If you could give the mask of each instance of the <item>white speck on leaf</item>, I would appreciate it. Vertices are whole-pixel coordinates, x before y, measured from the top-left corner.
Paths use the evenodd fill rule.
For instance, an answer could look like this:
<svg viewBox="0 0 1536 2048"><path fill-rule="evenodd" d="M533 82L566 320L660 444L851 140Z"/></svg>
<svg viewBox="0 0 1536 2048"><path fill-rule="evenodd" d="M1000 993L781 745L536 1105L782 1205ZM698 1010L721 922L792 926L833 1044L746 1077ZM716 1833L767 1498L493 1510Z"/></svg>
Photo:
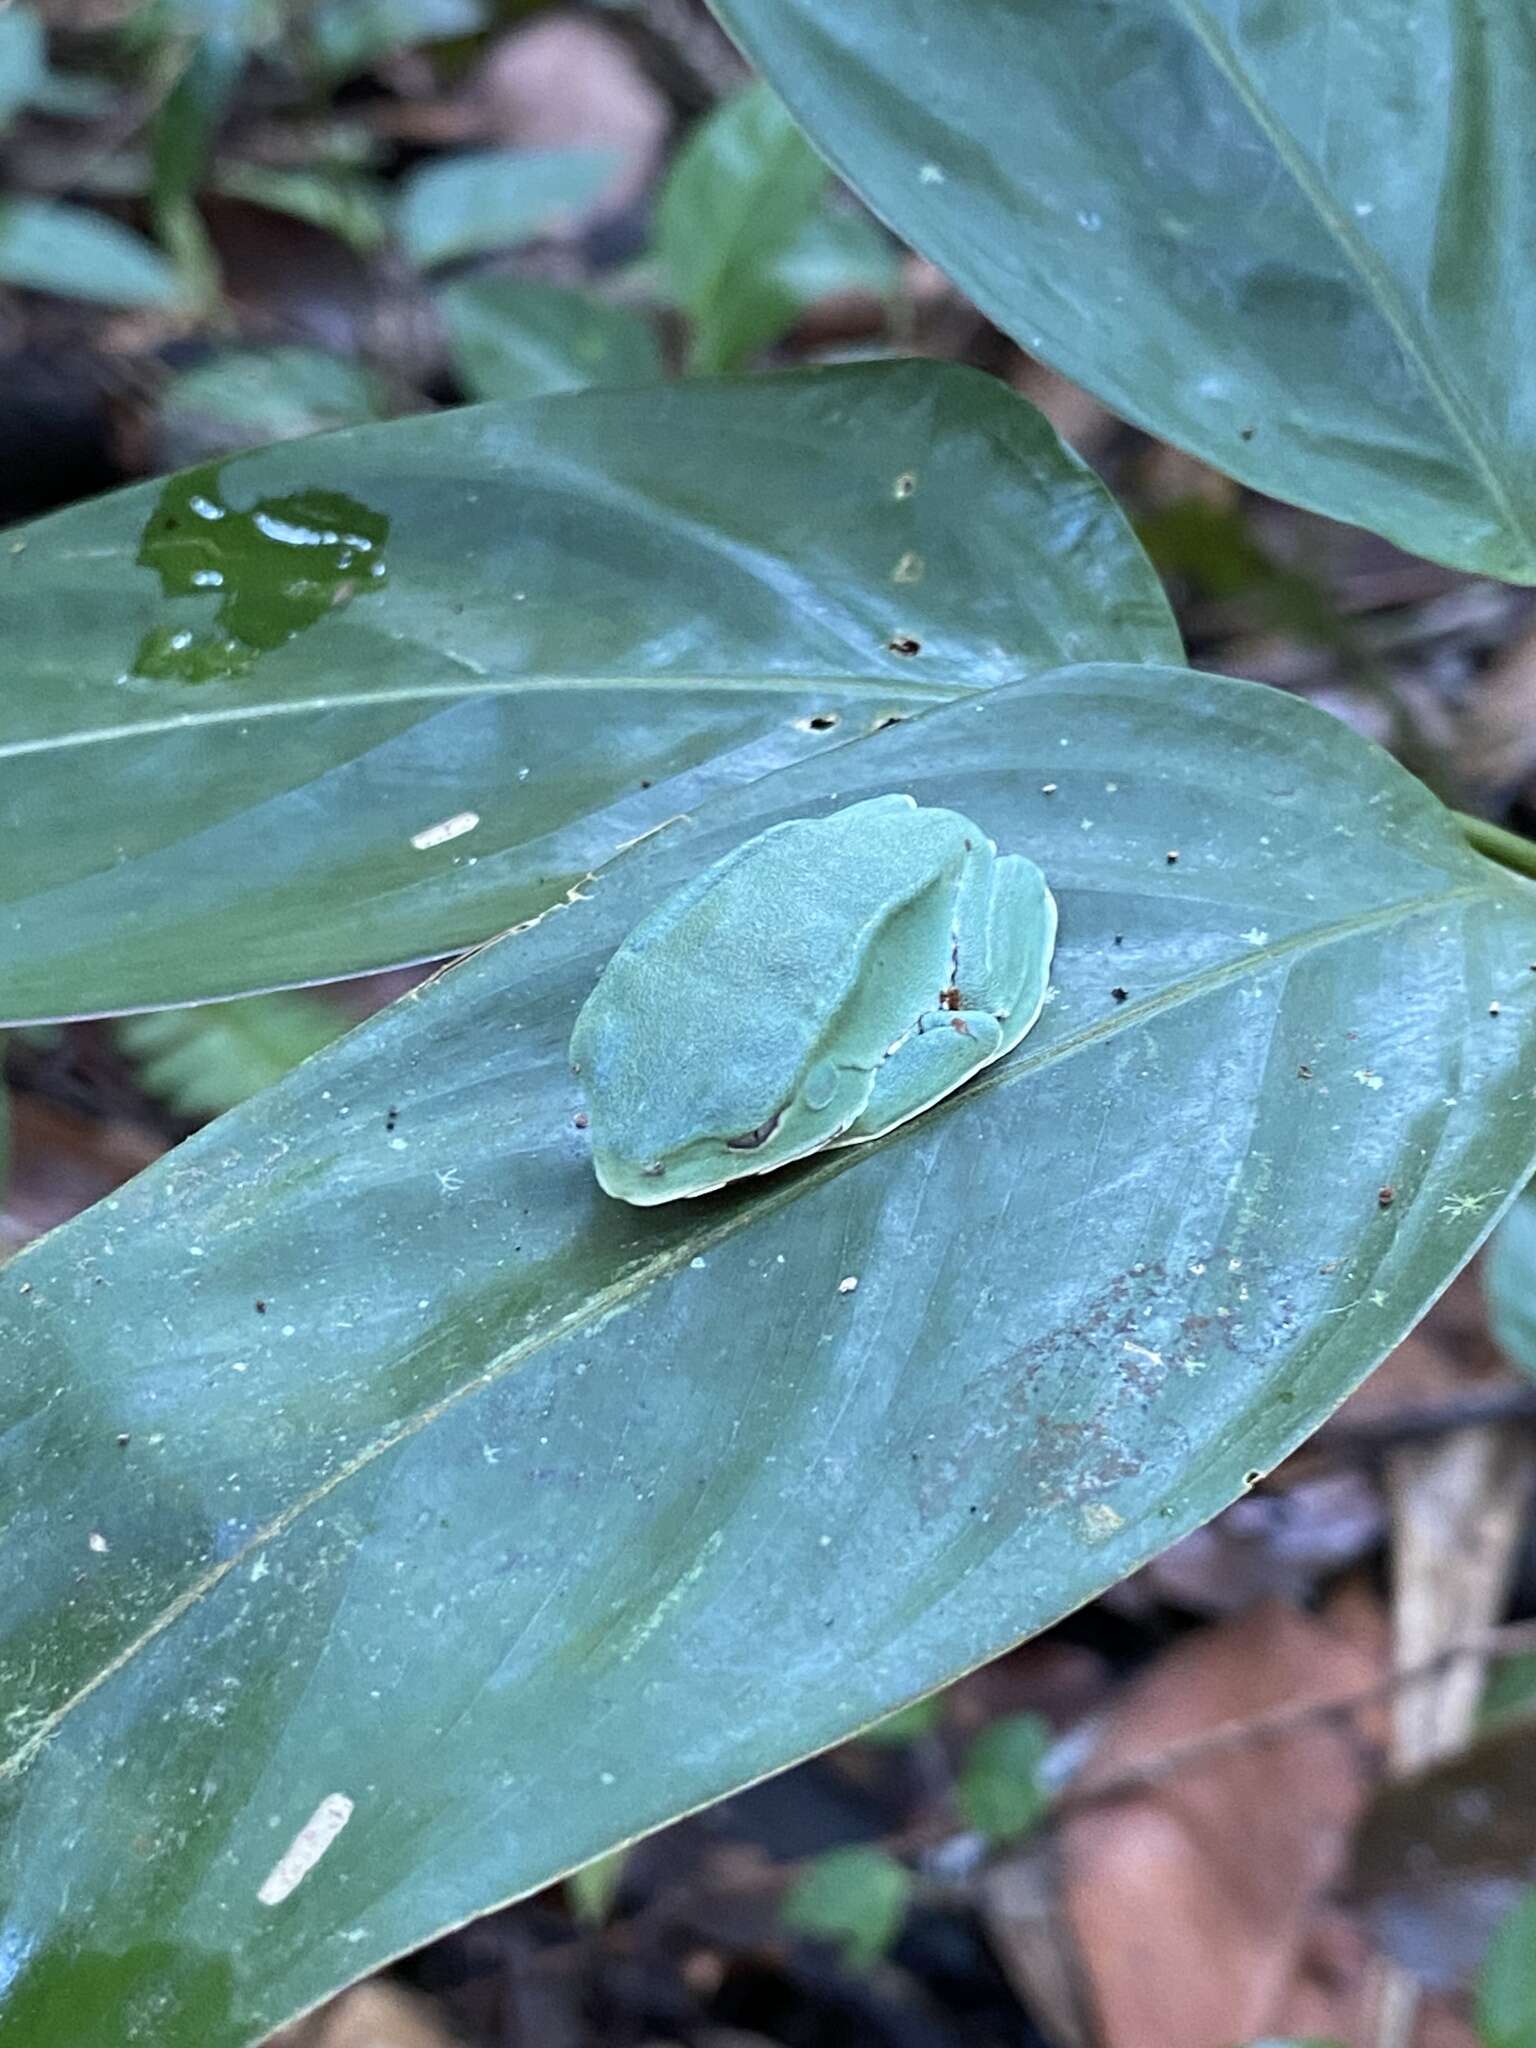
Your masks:
<svg viewBox="0 0 1536 2048"><path fill-rule="evenodd" d="M354 1802L344 1793L332 1793L322 1800L267 1876L257 1894L260 1904L275 1907L286 1899L329 1849L350 1819L354 1810Z"/></svg>
<svg viewBox="0 0 1536 2048"><path fill-rule="evenodd" d="M1245 942L1253 946L1261 946L1267 944L1270 936L1268 931L1254 927L1239 935Z"/></svg>
<svg viewBox="0 0 1536 2048"><path fill-rule="evenodd" d="M926 185L942 185L945 181L945 174L937 164L930 162L922 164L918 174L920 182Z"/></svg>
<svg viewBox="0 0 1536 2048"><path fill-rule="evenodd" d="M423 851L447 843L472 831L480 822L480 815L473 811L463 811L424 828L411 836L410 844L414 849Z"/></svg>
<svg viewBox="0 0 1536 2048"><path fill-rule="evenodd" d="M840 1294L847 1295L856 1291L859 1283L857 1275L849 1275L839 1281L837 1290Z"/></svg>
<svg viewBox="0 0 1536 2048"><path fill-rule="evenodd" d="M1369 1069L1364 1068L1355 1070L1353 1078L1362 1085L1374 1091L1379 1091L1383 1085L1383 1078Z"/></svg>
<svg viewBox="0 0 1536 2048"><path fill-rule="evenodd" d="M1123 1526L1123 1518L1111 1507L1104 1503L1094 1503L1082 1507L1080 1518L1083 1534L1089 1542L1098 1543L1108 1540Z"/></svg>
<svg viewBox="0 0 1536 2048"><path fill-rule="evenodd" d="M97 1531L92 1531L88 1537L88 1547L93 1553L104 1554L108 1551L109 1547L106 1537Z"/></svg>

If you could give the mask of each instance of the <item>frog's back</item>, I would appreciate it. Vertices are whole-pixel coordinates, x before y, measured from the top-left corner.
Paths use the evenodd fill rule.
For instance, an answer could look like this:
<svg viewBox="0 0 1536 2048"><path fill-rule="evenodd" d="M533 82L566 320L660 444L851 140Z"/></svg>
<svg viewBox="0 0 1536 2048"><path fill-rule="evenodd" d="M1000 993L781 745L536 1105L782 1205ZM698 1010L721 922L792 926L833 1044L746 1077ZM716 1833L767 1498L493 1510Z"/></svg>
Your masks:
<svg viewBox="0 0 1536 2048"><path fill-rule="evenodd" d="M919 808L907 795L875 798L819 819L788 821L743 844L679 891L633 931L605 970L601 1030L588 1039L579 1022L572 1052L633 1104L659 1151L678 1130L717 1131L723 1137L769 1119L827 1041L829 1029L855 992L869 989L874 955L876 993L839 1051L853 1064L877 1063L887 1038L939 999L951 896L945 877L958 878L977 829L955 811ZM932 915L905 916L931 896Z"/></svg>

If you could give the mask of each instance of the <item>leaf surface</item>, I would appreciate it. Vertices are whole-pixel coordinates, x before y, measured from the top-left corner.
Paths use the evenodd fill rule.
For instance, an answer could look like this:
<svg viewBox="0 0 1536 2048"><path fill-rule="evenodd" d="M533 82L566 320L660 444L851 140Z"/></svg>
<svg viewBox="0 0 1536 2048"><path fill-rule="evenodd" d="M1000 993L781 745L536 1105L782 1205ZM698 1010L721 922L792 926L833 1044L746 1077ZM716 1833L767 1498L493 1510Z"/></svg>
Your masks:
<svg viewBox="0 0 1536 2048"><path fill-rule="evenodd" d="M712 0L716 12L836 167L898 234L947 272L998 326L1122 414L1266 492L1376 530L1421 555L1516 581L1536 581L1536 390L1527 370L1536 326L1536 189L1527 160L1536 107L1536 36L1528 8L1444 0L1405 9L1391 0L1122 0L1103 5L1017 0Z"/></svg>
<svg viewBox="0 0 1536 2048"><path fill-rule="evenodd" d="M1029 406L975 373L910 362L465 409L270 447L57 514L0 539L0 811L8 828L0 884L0 1020L107 1011L225 996L445 954L560 902L619 846L724 787L896 716L1069 660L1178 658L1178 637L1157 579L1106 491Z"/></svg>
<svg viewBox="0 0 1536 2048"><path fill-rule="evenodd" d="M596 874L578 901L423 986L13 1262L0 1277L0 1481L8 1567L0 1586L1 2026L76 2048L233 2048L395 1952L883 1716L1077 1606L1224 1506L1303 1438L1403 1334L1478 1242L1536 1157L1536 890L1478 857L1423 787L1332 719L1278 692L1184 671L1118 666L1060 672L964 700L715 795ZM617 940L670 888L758 829L893 789L961 808L1042 865L1062 906L1054 1001L1016 1053L891 1137L695 1202L636 1211L598 1193L565 1052L573 1016Z"/></svg>

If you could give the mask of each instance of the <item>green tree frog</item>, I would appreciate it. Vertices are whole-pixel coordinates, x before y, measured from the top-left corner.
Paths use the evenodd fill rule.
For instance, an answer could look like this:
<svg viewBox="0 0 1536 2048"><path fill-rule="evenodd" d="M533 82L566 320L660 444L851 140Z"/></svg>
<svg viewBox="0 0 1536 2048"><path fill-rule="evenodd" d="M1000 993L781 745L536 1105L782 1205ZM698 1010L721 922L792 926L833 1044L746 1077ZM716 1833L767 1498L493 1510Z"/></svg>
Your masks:
<svg viewBox="0 0 1536 2048"><path fill-rule="evenodd" d="M1040 870L1022 855L1004 856L966 816L894 793L857 803L821 818L788 820L743 843L683 886L640 922L608 962L575 1022L569 1056L586 1094L596 1175L605 1192L639 1206L699 1195L831 1147L867 1141L916 1116L1014 1047L1038 1019L1045 999L1057 924L1056 904Z"/></svg>

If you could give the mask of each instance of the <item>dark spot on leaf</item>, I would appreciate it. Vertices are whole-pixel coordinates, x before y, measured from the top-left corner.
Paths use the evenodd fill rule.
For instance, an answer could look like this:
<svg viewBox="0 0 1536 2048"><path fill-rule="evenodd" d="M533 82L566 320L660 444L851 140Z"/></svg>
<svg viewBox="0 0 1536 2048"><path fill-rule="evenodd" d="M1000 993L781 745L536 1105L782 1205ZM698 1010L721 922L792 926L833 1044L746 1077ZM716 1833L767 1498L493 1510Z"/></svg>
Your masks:
<svg viewBox="0 0 1536 2048"><path fill-rule="evenodd" d="M892 712L883 715L874 721L870 728L870 732L876 732L906 721L906 715L898 712Z"/></svg>
<svg viewBox="0 0 1536 2048"><path fill-rule="evenodd" d="M573 1120L575 1128L584 1130L589 1127L590 1119L588 1113L584 1111L576 1112Z"/></svg>
<svg viewBox="0 0 1536 2048"><path fill-rule="evenodd" d="M1246 443L1251 441L1254 437L1257 429L1251 425L1240 429L1240 439Z"/></svg>
<svg viewBox="0 0 1536 2048"><path fill-rule="evenodd" d="M914 656L920 653L922 642L910 635L898 634L892 636L888 643L888 648L892 653L906 657Z"/></svg>
<svg viewBox="0 0 1536 2048"><path fill-rule="evenodd" d="M390 1106L387 1112L385 1123L385 1132L393 1132L397 1125L399 1117L398 1109L394 1106Z"/></svg>
<svg viewBox="0 0 1536 2048"><path fill-rule="evenodd" d="M124 1448L128 1446L131 1440L129 1432L119 1432L116 1438L116 1443L119 1448Z"/></svg>
<svg viewBox="0 0 1536 2048"><path fill-rule="evenodd" d="M958 1011L963 1007L963 999L958 988L951 986L941 991L939 999L939 1006L945 1010Z"/></svg>
<svg viewBox="0 0 1536 2048"><path fill-rule="evenodd" d="M1111 991L1112 998L1117 1004L1125 1002L1128 998L1128 992L1123 986L1115 986Z"/></svg>
<svg viewBox="0 0 1536 2048"><path fill-rule="evenodd" d="M917 481L915 474L911 472L903 472L894 480L894 496L899 500L907 499L915 492Z"/></svg>
<svg viewBox="0 0 1536 2048"><path fill-rule="evenodd" d="M1309 1080L1313 1078L1313 1069L1307 1064L1303 1063L1297 1067L1297 1077L1305 1080Z"/></svg>
<svg viewBox="0 0 1536 2048"><path fill-rule="evenodd" d="M838 714L830 713L815 714L808 718L807 723L809 729L818 732L834 729L839 722Z"/></svg>
<svg viewBox="0 0 1536 2048"><path fill-rule="evenodd" d="M266 1314L268 1303L263 1299L257 1299L254 1304L255 1312L259 1314Z"/></svg>
<svg viewBox="0 0 1536 2048"><path fill-rule="evenodd" d="M1384 1186L1379 1190L1377 1199L1379 1207L1384 1210L1391 1207L1395 1199L1395 1190L1390 1186Z"/></svg>
<svg viewBox="0 0 1536 2048"><path fill-rule="evenodd" d="M1180 856L1178 850L1169 850L1165 856L1166 863L1171 866L1178 863Z"/></svg>
<svg viewBox="0 0 1536 2048"><path fill-rule="evenodd" d="M1250 1488L1258 1483L1264 1476L1261 1470L1257 1468L1252 1468L1243 1474L1243 1484L1246 1488Z"/></svg>

